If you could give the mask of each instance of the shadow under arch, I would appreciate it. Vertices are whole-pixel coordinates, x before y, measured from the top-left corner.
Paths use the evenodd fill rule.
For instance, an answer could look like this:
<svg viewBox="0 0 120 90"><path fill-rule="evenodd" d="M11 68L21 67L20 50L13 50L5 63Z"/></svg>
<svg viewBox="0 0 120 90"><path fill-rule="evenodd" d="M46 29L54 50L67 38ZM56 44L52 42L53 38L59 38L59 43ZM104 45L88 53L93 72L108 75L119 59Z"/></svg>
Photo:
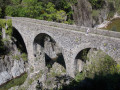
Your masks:
<svg viewBox="0 0 120 90"><path fill-rule="evenodd" d="M22 52L20 53L24 53L28 54L26 47L26 45L22 36L18 30L14 27L13 26L13 31L12 36L15 38L12 38L13 42L17 45L17 48Z"/></svg>
<svg viewBox="0 0 120 90"><path fill-rule="evenodd" d="M50 67L56 62L63 66L65 68L66 68L65 61L62 53L62 49L61 48L53 38L49 35L45 33L41 33L37 35L34 40L33 45L34 57L38 58L36 57L39 56L43 54L45 58L44 57L45 61L45 65Z"/></svg>

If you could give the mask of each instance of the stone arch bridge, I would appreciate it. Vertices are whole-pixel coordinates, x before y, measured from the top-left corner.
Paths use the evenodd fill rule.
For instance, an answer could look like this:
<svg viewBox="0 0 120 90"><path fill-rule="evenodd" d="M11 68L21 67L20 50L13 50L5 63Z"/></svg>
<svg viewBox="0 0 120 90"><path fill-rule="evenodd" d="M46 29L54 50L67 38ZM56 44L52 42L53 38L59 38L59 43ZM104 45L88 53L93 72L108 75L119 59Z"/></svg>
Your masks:
<svg viewBox="0 0 120 90"><path fill-rule="evenodd" d="M40 69L44 69L45 63L45 52L50 58L54 59L56 58L61 54L62 54L64 58L66 70L67 74L73 77L74 77L76 69L76 61L75 59L78 53L82 50L86 48L94 48L99 49L103 51L113 58L116 62L120 62L120 33L111 31L94 29L92 28L82 27L73 25L61 24L59 23L33 19L20 17L10 17L12 20L12 24L13 26L21 35L25 44L28 53L28 57L29 61L28 62L30 66L34 66L35 71L37 71ZM42 58L41 60L35 60L35 58L39 55L40 55L39 59ZM39 64L39 62L42 62L42 64Z"/></svg>

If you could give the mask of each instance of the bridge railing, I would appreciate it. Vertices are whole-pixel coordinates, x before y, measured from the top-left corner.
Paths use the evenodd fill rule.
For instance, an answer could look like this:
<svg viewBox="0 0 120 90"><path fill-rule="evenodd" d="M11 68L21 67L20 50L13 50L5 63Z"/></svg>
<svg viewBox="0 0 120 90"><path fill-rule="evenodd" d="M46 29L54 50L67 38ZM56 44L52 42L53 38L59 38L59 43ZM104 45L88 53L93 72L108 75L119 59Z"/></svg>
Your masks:
<svg viewBox="0 0 120 90"><path fill-rule="evenodd" d="M118 32L106 30L94 28L86 27L81 26L71 25L60 23L48 21L42 20L33 19L24 17L5 17L8 19L16 20L20 22L25 21L26 22L40 24L54 27L67 29L70 30L78 31L88 33L101 35L110 37L119 38L120 38L120 32Z"/></svg>

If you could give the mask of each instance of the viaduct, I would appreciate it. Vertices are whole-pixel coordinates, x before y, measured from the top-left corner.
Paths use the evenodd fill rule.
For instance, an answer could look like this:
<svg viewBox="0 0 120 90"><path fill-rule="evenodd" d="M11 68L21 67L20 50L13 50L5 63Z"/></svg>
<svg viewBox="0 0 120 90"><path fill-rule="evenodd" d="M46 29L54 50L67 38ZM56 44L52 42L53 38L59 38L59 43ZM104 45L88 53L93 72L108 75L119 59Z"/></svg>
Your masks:
<svg viewBox="0 0 120 90"><path fill-rule="evenodd" d="M120 33L111 31L103 30L92 28L84 27L80 26L63 24L59 23L33 19L21 17L10 17L12 20L12 24L14 28L18 31L23 39L28 55L28 59L29 66L33 66L34 67L34 71L37 71L44 68L46 64L46 63L45 59L49 58L53 60L57 60L55 59L62 55L64 59L65 69L66 67L66 73L71 76L74 77L77 67L77 56L83 49L90 48L94 48L102 50L104 52L110 56L117 62L119 63L120 61Z"/></svg>

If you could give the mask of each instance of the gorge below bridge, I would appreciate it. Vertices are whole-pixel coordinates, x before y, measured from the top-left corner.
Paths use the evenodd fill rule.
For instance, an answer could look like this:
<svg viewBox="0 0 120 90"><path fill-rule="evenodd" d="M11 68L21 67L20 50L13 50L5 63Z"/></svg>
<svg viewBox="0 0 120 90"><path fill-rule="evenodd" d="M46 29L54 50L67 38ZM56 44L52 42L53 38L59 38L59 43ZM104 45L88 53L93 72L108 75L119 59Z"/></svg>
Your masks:
<svg viewBox="0 0 120 90"><path fill-rule="evenodd" d="M8 18L12 19L12 24L14 28L18 31L23 39L27 52L28 56L28 60L29 66L33 66L34 68L34 72L36 72L40 70L41 69L45 70L44 69L46 65L46 61L49 57L51 60L55 60L60 56L62 56L64 59L64 65L66 69L66 73L72 77L74 78L77 67L78 58L77 57L82 50L89 48L94 48L100 50L101 50L110 56L117 62L119 63L120 61L120 33L111 31L103 30L92 28L84 27L80 26L63 24L59 23L33 19L21 17L10 17Z"/></svg>

